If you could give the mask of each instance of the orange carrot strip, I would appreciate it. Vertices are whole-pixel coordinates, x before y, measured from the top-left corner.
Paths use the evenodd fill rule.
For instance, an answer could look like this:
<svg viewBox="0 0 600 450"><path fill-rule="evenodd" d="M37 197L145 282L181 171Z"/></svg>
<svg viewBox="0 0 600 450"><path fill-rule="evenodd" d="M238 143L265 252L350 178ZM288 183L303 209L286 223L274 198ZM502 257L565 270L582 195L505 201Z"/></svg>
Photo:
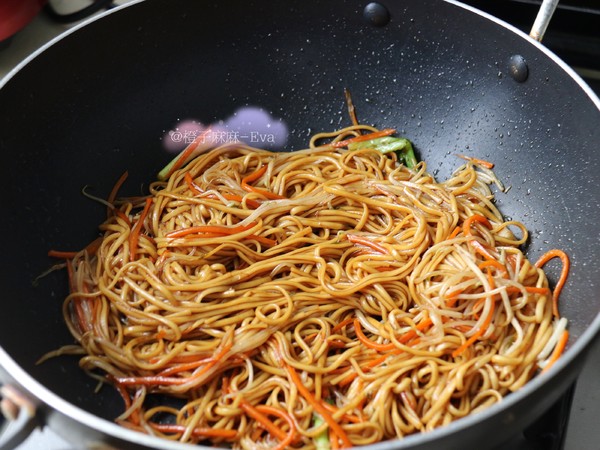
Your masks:
<svg viewBox="0 0 600 450"><path fill-rule="evenodd" d="M382 245L367 238L362 236L350 234L346 234L347 239L352 243L362 245L370 248L382 254L388 254L390 253L387 248Z"/></svg>
<svg viewBox="0 0 600 450"><path fill-rule="evenodd" d="M252 173L246 176L242 179L242 184L247 184L253 182L257 180L263 175L267 172L268 165L264 165L262 166Z"/></svg>
<svg viewBox="0 0 600 450"><path fill-rule="evenodd" d="M568 330L564 330L559 339L548 362L544 368L543 367L542 374L550 369L563 353L569 338L569 334Z"/></svg>
<svg viewBox="0 0 600 450"><path fill-rule="evenodd" d="M112 205L113 205L117 196L118 192L128 176L128 171L125 171L119 178L111 190L107 199L107 202ZM111 208L107 208L107 216L110 216L112 211Z"/></svg>
<svg viewBox="0 0 600 450"><path fill-rule="evenodd" d="M226 439L234 439L237 435L237 430L205 427L195 427L192 431L192 435L200 437L218 437ZM184 433L187 428L185 425L169 424L161 424L149 422L152 428L162 433L169 434L175 434Z"/></svg>
<svg viewBox="0 0 600 450"><path fill-rule="evenodd" d="M255 226L255 222L245 226L230 227L220 226L197 226L173 231L166 234L165 237L170 239L181 238L202 238L221 237L234 234L245 231ZM268 246L273 246L277 245L277 241L266 237L253 234L245 236L245 239L254 240Z"/></svg>
<svg viewBox="0 0 600 450"><path fill-rule="evenodd" d="M393 343L387 344L379 344L374 342L367 338L365 334L363 333L361 328L360 321L356 317L353 321L354 328L357 337L366 347L379 351L387 351L395 349L397 347Z"/></svg>
<svg viewBox="0 0 600 450"><path fill-rule="evenodd" d="M272 435L276 437L281 441L285 439L287 435L283 430L278 427L260 411L245 400L240 401L240 408L246 412L246 414L261 424Z"/></svg>
<svg viewBox="0 0 600 450"><path fill-rule="evenodd" d="M205 138L205 136L211 133L210 127L197 136L179 155L177 159L168 172L165 174L164 179L168 179L173 173L184 165L196 149L201 141L202 142Z"/></svg>
<svg viewBox="0 0 600 450"><path fill-rule="evenodd" d="M398 340L401 343L406 344L412 339L417 336L417 331L423 331L433 323L429 317L425 317L420 323L416 325L416 330L410 330L403 334Z"/></svg>
<svg viewBox="0 0 600 450"><path fill-rule="evenodd" d="M368 371L372 368L384 362L388 355L384 355L377 358L371 360L363 365L362 368L363 371ZM351 373L339 382L338 385L342 387L347 385L351 383L358 376L358 372Z"/></svg>
<svg viewBox="0 0 600 450"><path fill-rule="evenodd" d="M551 290L549 288L537 287L529 286L525 286L524 288L526 292L533 294L547 295L551 294ZM522 292L520 288L516 286L506 286L508 287L506 289L508 293L515 293Z"/></svg>
<svg viewBox="0 0 600 450"><path fill-rule="evenodd" d="M146 198L145 205L143 210L138 220L131 231L129 237L130 257L130 261L134 261L136 256L137 250L137 246L142 226L145 219L149 212L150 207L152 203L152 198Z"/></svg>
<svg viewBox="0 0 600 450"><path fill-rule="evenodd" d="M221 194L226 200L235 201L240 202L238 203L243 203L244 199L243 197L238 195L233 194L229 194L223 193L225 194ZM254 209L258 208L261 204L261 203L255 200L251 199L246 199L245 201L247 206L253 209ZM212 194L207 197L213 199L218 199L218 195Z"/></svg>
<svg viewBox="0 0 600 450"><path fill-rule="evenodd" d="M465 236L473 237L471 229L472 222L477 222L481 223L487 227L487 228L491 229L492 227L488 219L480 215L476 214L467 218L463 223L463 232ZM494 260L495 259L489 252L480 242L473 238L470 242L477 252L486 258L490 260Z"/></svg>
<svg viewBox="0 0 600 450"><path fill-rule="evenodd" d="M457 289L445 295L446 302L446 306L449 307L453 307L456 303L458 299L458 296L465 290L461 289Z"/></svg>
<svg viewBox="0 0 600 450"><path fill-rule="evenodd" d="M257 188L249 184L250 183L257 180L259 178L265 173L268 167L267 165L264 165L256 171L247 176L242 179L241 183L241 187L248 192L252 192L260 194L269 199L275 199L273 200L281 199L285 199L285 197L279 195L269 191L263 189Z"/></svg>
<svg viewBox="0 0 600 450"><path fill-rule="evenodd" d="M190 190L194 195L199 195L203 193L203 191L195 184L191 175L189 172L185 172L184 179Z"/></svg>
<svg viewBox="0 0 600 450"><path fill-rule="evenodd" d="M295 422L291 416L287 412L277 408L265 405L257 405L255 408L258 412L277 416L287 422L289 429L287 434L280 442L277 446L273 447L274 450L282 450L287 448L293 441L297 433L297 430Z"/></svg>
<svg viewBox="0 0 600 450"><path fill-rule="evenodd" d="M68 251L48 250L48 256L50 257L64 259L73 259L80 251ZM87 251L88 255L95 255L102 242L102 237L98 237L87 245L84 250Z"/></svg>
<svg viewBox="0 0 600 450"><path fill-rule="evenodd" d="M342 329L349 324L352 323L353 319L352 317L349 317L345 319L337 324L332 328L332 332L335 333L336 333Z"/></svg>
<svg viewBox="0 0 600 450"><path fill-rule="evenodd" d="M221 382L221 391L225 394L229 393L230 391L230 381L229 377L225 376L223 376Z"/></svg>
<svg viewBox="0 0 600 450"><path fill-rule="evenodd" d="M472 162L473 164L481 166L488 169L493 169L494 165L494 163L481 159L467 156L462 154L457 154L456 156L465 160Z"/></svg>
<svg viewBox="0 0 600 450"><path fill-rule="evenodd" d="M452 232L449 236L448 239L452 239L456 237L460 232L461 231L461 227L459 226L457 226Z"/></svg>
<svg viewBox="0 0 600 450"><path fill-rule="evenodd" d="M339 439L335 433L331 430L329 430L329 439L331 450L337 450L340 448L339 445Z"/></svg>
<svg viewBox="0 0 600 450"><path fill-rule="evenodd" d="M482 270L486 268L493 267L497 269L502 272L503 272L504 275L508 275L508 271L506 267L496 259L489 259L487 260L482 262L477 266Z"/></svg>
<svg viewBox="0 0 600 450"><path fill-rule="evenodd" d="M343 387L349 384L355 379L358 377L358 373L354 372L353 372L341 380L338 384L341 387Z"/></svg>
<svg viewBox="0 0 600 450"><path fill-rule="evenodd" d="M289 365L280 357L283 362L292 381L297 387L298 391L321 416L325 422L327 422L330 428L342 441L345 448L349 448L352 447L352 443L343 429L333 418L323 406L321 402L305 387L294 367Z"/></svg>
<svg viewBox="0 0 600 450"><path fill-rule="evenodd" d="M117 382L123 385L143 385L150 386L161 385L165 386L170 385L179 385L200 377L207 372L222 359L225 354L231 349L232 345L231 342L223 347L219 352L211 357L203 366L199 367L188 377L174 377L155 375L156 376L133 377L116 378Z"/></svg>
<svg viewBox="0 0 600 450"><path fill-rule="evenodd" d="M181 363L163 370L156 375L158 376L168 376L185 371L194 369L203 364L209 363L210 358L205 358L198 360L194 361L185 363Z"/></svg>
<svg viewBox="0 0 600 450"><path fill-rule="evenodd" d="M205 193L199 186L195 184L189 172L184 175L185 180L188 185L188 187L194 195L200 195ZM221 196L227 200L243 203L244 199L242 196L233 194L221 193ZM251 208L255 209L260 206L260 202L252 199L246 199L246 205ZM219 196L215 194L209 194L205 197L207 198L216 200L220 200Z"/></svg>
<svg viewBox="0 0 600 450"><path fill-rule="evenodd" d="M555 317L559 317L558 302L560 293L567 279L570 268L570 261L568 256L563 250L553 249L547 252L539 258L539 260L535 263L535 267L541 268L550 260L556 257L560 259L562 263L562 269L561 274L553 292L553 313Z"/></svg>
<svg viewBox="0 0 600 450"><path fill-rule="evenodd" d="M107 379L114 385L117 391L121 396L124 402L125 406L125 410L129 409L132 403L131 398L128 392L125 387L118 383L115 378L111 375L107 375ZM130 422L134 424L139 425L139 411L135 410L130 414L128 418Z"/></svg>
<svg viewBox="0 0 600 450"><path fill-rule="evenodd" d="M129 218L125 213L120 210L115 210L115 215L125 221L125 222L129 227L131 224L131 222Z"/></svg>
<svg viewBox="0 0 600 450"><path fill-rule="evenodd" d="M483 216L478 214L473 215L468 217L463 223L463 231L466 236L472 236L471 230L471 226L473 222L477 222L481 223L487 227L488 229L492 228L490 223L488 219Z"/></svg>
<svg viewBox="0 0 600 450"><path fill-rule="evenodd" d="M367 338L362 331L359 320L355 318L353 322L357 338L368 347L378 351L388 351L397 349L394 343L386 344L379 344L374 342ZM418 335L417 331L423 331L432 324L432 320L428 316L416 325L416 330L412 329L403 334L398 340L400 343L405 344Z"/></svg>
<svg viewBox="0 0 600 450"><path fill-rule="evenodd" d="M205 359L211 356L208 352L205 354L198 354L178 355L174 357L170 360L170 363L174 364L189 363L197 361L200 359ZM162 358L154 357L149 359L150 363L153 364L157 363Z"/></svg>
<svg viewBox="0 0 600 450"><path fill-rule="evenodd" d="M394 129L384 129L379 131L367 134L361 135L355 137L340 141L332 143L331 146L335 148L339 148L348 146L348 145L353 143L362 142L373 139L381 137L388 136L395 133L397 131Z"/></svg>

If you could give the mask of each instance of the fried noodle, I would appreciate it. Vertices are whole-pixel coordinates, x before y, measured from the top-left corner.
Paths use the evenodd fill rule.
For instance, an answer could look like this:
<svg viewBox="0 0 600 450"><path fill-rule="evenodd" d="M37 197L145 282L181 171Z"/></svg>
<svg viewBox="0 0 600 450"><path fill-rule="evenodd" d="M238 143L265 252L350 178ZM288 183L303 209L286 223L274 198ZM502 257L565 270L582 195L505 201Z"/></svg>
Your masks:
<svg viewBox="0 0 600 450"><path fill-rule="evenodd" d="M167 180L152 183L147 197L117 199L105 223L101 224L102 238L97 250L81 252L67 261L72 289L62 308L68 327L79 344L80 366L93 376L117 388L126 403L117 423L171 440L244 448L312 448L325 436L334 448L363 445L433 429L499 402L506 395L521 388L546 363L567 321L553 315L552 293L543 270L530 263L520 248L528 238L524 224L505 220L495 205L490 185L498 182L492 172L467 161L445 182L437 182L422 162L410 169L397 162L395 155L364 148L355 151L320 143L326 138L339 141L374 128L354 126L332 134L315 136L308 149L286 153L269 152L234 143L209 150L174 172Z"/></svg>

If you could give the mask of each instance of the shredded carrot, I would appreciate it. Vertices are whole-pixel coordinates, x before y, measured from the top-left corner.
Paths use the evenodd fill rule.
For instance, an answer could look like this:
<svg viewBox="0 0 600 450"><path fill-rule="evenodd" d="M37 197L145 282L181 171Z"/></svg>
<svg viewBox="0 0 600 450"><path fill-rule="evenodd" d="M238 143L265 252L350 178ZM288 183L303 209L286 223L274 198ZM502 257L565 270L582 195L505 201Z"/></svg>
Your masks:
<svg viewBox="0 0 600 450"><path fill-rule="evenodd" d="M409 342L412 339L417 336L417 330L422 332L427 328L433 323L429 317L425 317L424 319L419 322L416 326L416 330L410 330L403 334L398 340L400 343L405 344Z"/></svg>
<svg viewBox="0 0 600 450"><path fill-rule="evenodd" d="M192 361L184 363L180 363L163 370L156 375L158 376L170 376L177 373L194 369L210 361L211 358L203 358Z"/></svg>
<svg viewBox="0 0 600 450"><path fill-rule="evenodd" d="M472 162L473 164L481 166L488 169L493 169L494 165L494 163L481 159L467 156L462 154L457 154L456 156L465 160Z"/></svg>
<svg viewBox="0 0 600 450"><path fill-rule="evenodd" d="M481 215L476 214L467 218L463 223L463 231L464 235L469 237L473 237L472 233L471 226L473 222L477 222L481 223L487 227L487 228L491 229L492 227L488 219ZM486 258L486 259L493 260L495 259L490 253L480 242L473 238L470 242L476 251Z"/></svg>
<svg viewBox="0 0 600 450"><path fill-rule="evenodd" d="M339 443L339 439L333 430L329 430L329 439L331 450L337 450L340 448Z"/></svg>
<svg viewBox="0 0 600 450"><path fill-rule="evenodd" d="M79 251L70 251L48 250L48 256L50 257L64 259L71 259L75 258ZM102 237L99 237L86 246L84 250L91 256L95 255L102 242Z"/></svg>
<svg viewBox="0 0 600 450"><path fill-rule="evenodd" d="M508 271L506 267L496 259L489 259L487 260L482 262L477 266L482 270L486 268L493 267L502 272L504 276L505 275L508 275Z"/></svg>
<svg viewBox="0 0 600 450"><path fill-rule="evenodd" d="M172 364L188 363L211 357L211 353L206 352L206 353L197 354L176 355L168 361ZM152 364L159 362L161 358L157 357L153 357L148 360Z"/></svg>
<svg viewBox="0 0 600 450"><path fill-rule="evenodd" d="M391 135L397 131L394 129L384 129L379 131L367 134L355 136L355 137L340 141L332 143L331 146L335 148L339 148L348 146L348 145L353 143L362 142L373 139Z"/></svg>
<svg viewBox="0 0 600 450"><path fill-rule="evenodd" d="M282 450L287 448L294 440L296 436L297 432L296 424L294 420L287 412L277 408L265 405L258 405L255 407L258 412L277 416L287 422L289 430L286 436L280 441L279 445L272 448L275 450Z"/></svg>
<svg viewBox="0 0 600 450"><path fill-rule="evenodd" d="M206 364L197 368L189 377L175 377L155 375L155 376L130 377L116 378L117 382L123 385L143 385L147 386L164 385L180 385L195 379L199 378L207 372L220 361L231 348L233 344L229 343L210 358L206 360Z"/></svg>
<svg viewBox="0 0 600 450"><path fill-rule="evenodd" d="M146 199L144 208L138 220L131 231L129 237L130 257L130 261L134 261L137 253L137 246L139 239L140 233L145 219L149 212L150 207L152 203L152 198L146 198Z"/></svg>
<svg viewBox="0 0 600 450"><path fill-rule="evenodd" d="M551 294L551 290L548 288L529 286L525 286L524 289L527 292L533 294L547 295ZM515 293L522 292L520 288L516 286L507 286L507 288L506 289L508 293Z"/></svg>
<svg viewBox="0 0 600 450"><path fill-rule="evenodd" d="M354 372L352 372L338 383L339 387L343 387L349 384L355 379L358 377L358 373Z"/></svg>
<svg viewBox="0 0 600 450"><path fill-rule="evenodd" d="M357 338L367 347L378 351L387 351L395 349L397 347L393 343L387 344L379 344L374 342L367 338L367 336L362 332L361 325L359 320L355 318L353 322L354 327Z"/></svg>
<svg viewBox="0 0 600 450"><path fill-rule="evenodd" d="M452 232L449 236L448 239L452 239L456 237L460 232L461 231L461 227L459 226L457 226Z"/></svg>
<svg viewBox="0 0 600 450"><path fill-rule="evenodd" d="M166 234L165 237L170 239L181 238L202 238L221 237L229 235L233 235L250 229L257 224L254 222L247 225L234 227L203 225L205 226L198 226L172 231ZM253 234L245 236L246 239L255 240L258 242L271 247L277 245L277 241L266 237Z"/></svg>
<svg viewBox="0 0 600 450"><path fill-rule="evenodd" d="M121 396L124 402L125 406L125 410L129 409L132 404L131 398L127 390L123 385L119 384L116 380L112 375L108 374L107 378L115 387L117 391ZM135 410L130 414L128 418L131 423L138 425L139 423L139 411Z"/></svg>
<svg viewBox="0 0 600 450"><path fill-rule="evenodd" d="M285 440L287 436L287 433L278 427L256 407L252 406L250 403L243 399L242 399L240 403L240 408L249 416L261 424L270 434L274 436L281 441Z"/></svg>
<svg viewBox="0 0 600 450"><path fill-rule="evenodd" d="M292 381L296 386L299 392L316 411L320 414L323 419L329 426L331 431L335 433L342 442L345 448L348 448L352 447L352 443L343 429L332 417L322 404L304 385L301 379L295 369L284 361L277 347L278 357L281 362L282 362L288 373Z"/></svg>
<svg viewBox="0 0 600 450"><path fill-rule="evenodd" d="M379 351L384 351L399 350L394 343L386 344L379 344L372 341L366 337L361 328L360 322L358 319L354 319L353 323L357 338L365 345L370 348ZM406 344L418 335L418 331L423 331L431 325L432 321L429 317L425 317L420 323L416 325L416 329L412 329L402 334L403 335L397 339L399 343Z"/></svg>
<svg viewBox="0 0 600 450"><path fill-rule="evenodd" d="M129 218L125 213L120 210L115 210L115 215L120 218L129 226L131 225L131 222Z"/></svg>
<svg viewBox="0 0 600 450"><path fill-rule="evenodd" d="M342 329L349 324L353 322L353 318L352 317L348 317L337 324L332 328L332 332L335 333L339 332Z"/></svg>
<svg viewBox="0 0 600 450"><path fill-rule="evenodd" d="M568 330L564 330L561 335L553 351L553 352L544 368L543 367L542 373L548 371L555 363L563 353L569 338L569 334Z"/></svg>
<svg viewBox="0 0 600 450"><path fill-rule="evenodd" d="M195 184L189 172L185 173L184 178L190 190L195 195L201 195L205 193L199 186ZM224 193L219 194L225 199L231 201L242 203L244 202L244 198L240 195ZM245 202L248 207L254 209L258 208L260 206L260 202L252 199L246 199ZM216 200L220 200L219 196L215 194L208 194L205 198Z"/></svg>
<svg viewBox="0 0 600 450"><path fill-rule="evenodd" d="M184 180L188 186L191 192L195 195L199 195L203 193L203 191L195 184L191 175L189 172L186 172L184 176Z"/></svg>
<svg viewBox="0 0 600 450"><path fill-rule="evenodd" d="M373 250L382 254L389 254L388 249L382 245L363 236L351 234L346 234L347 239L352 243L362 245L370 248Z"/></svg>
<svg viewBox="0 0 600 450"><path fill-rule="evenodd" d="M111 205L113 205L117 196L118 192L123 184L126 180L128 176L128 171L125 171L119 178L115 184L114 185L107 199L107 203ZM111 213L113 210L112 209L107 207L107 217L110 217Z"/></svg>
<svg viewBox="0 0 600 450"><path fill-rule="evenodd" d="M377 358L370 360L361 367L364 372L368 371L374 367L384 362L389 355L384 355ZM351 383L358 376L358 372L353 372L343 379L337 384L340 386L345 386Z"/></svg>
<svg viewBox="0 0 600 450"><path fill-rule="evenodd" d="M269 199L275 199L273 200L281 199L285 199L285 197L279 195L269 191L263 189L257 188L249 184L250 183L257 180L259 178L265 173L268 167L267 165L263 165L261 168L243 178L241 182L241 187L248 192L252 192L260 194Z"/></svg>
<svg viewBox="0 0 600 450"><path fill-rule="evenodd" d="M234 439L237 435L237 430L205 427L194 427L191 434L198 437L208 437L230 439ZM187 428L185 425L169 424L162 424L149 422L152 428L162 433L169 434L180 434L185 432Z"/></svg>
<svg viewBox="0 0 600 450"><path fill-rule="evenodd" d="M553 313L555 317L559 317L558 302L560 293L567 279L570 268L570 261L568 256L563 250L553 249L547 252L539 258L539 260L535 263L535 267L541 268L550 260L557 257L562 261L562 269L561 274L553 292Z"/></svg>
<svg viewBox="0 0 600 450"><path fill-rule="evenodd" d="M461 289L456 289L449 293L446 293L445 300L446 298L446 306L451 308L455 305L458 299L458 296L465 290Z"/></svg>
<svg viewBox="0 0 600 450"><path fill-rule="evenodd" d="M224 393L229 393L230 391L230 381L229 377L225 376L223 376L221 380L221 391Z"/></svg>
<svg viewBox="0 0 600 450"><path fill-rule="evenodd" d="M264 165L259 168L250 174L246 176L242 179L242 185L245 184L256 181L257 180L266 173L267 169L268 169L268 165Z"/></svg>
<svg viewBox="0 0 600 450"><path fill-rule="evenodd" d="M199 143L204 141L205 137L211 133L211 129L207 128L206 130L201 133L180 153L175 162L170 169L165 175L164 179L168 179L173 173L184 165L196 149L198 147Z"/></svg>

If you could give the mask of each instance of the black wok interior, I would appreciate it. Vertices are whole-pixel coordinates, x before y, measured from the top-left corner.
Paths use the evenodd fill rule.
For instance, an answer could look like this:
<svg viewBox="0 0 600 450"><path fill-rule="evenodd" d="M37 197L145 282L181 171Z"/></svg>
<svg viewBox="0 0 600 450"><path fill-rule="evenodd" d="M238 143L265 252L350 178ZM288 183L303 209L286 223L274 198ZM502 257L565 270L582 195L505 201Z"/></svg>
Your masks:
<svg viewBox="0 0 600 450"><path fill-rule="evenodd" d="M412 140L430 170L442 180L463 162L453 155L462 153L496 162L496 173L511 190L498 194L497 203L504 214L524 222L532 233L528 251L532 259L554 246L568 250L573 262L569 283L563 294L562 313L569 318L573 343L600 311L600 284L595 278L600 273L598 227L600 220L598 143L600 139L600 113L578 84L535 46L483 17L443 1L406 0L385 2L392 20L385 26L374 26L362 17L366 1L236 1L200 2L155 0L133 5L77 30L41 53L0 89L0 145L4 183L2 232L5 237L0 322L0 343L14 359L42 383L70 401L109 420L121 412L121 401L108 389L92 394L95 383L79 371L76 359L65 357L35 366L41 354L73 341L62 322L61 305L67 290L65 272L56 272L34 283L34 279L55 262L46 256L48 249L79 250L97 235L97 226L105 217L105 207L82 196L81 189L88 184L92 194L105 197L120 174L127 169L130 175L123 192L137 195L171 157L163 148L161 137L181 120L193 118L207 124L227 118L242 106L257 106L286 123L291 133L283 150L305 148L311 133L349 125L342 89L351 90L360 121L394 129ZM529 78L521 84L509 75L508 61L513 54L523 55L529 66ZM548 267L554 282L559 271L558 264Z"/></svg>

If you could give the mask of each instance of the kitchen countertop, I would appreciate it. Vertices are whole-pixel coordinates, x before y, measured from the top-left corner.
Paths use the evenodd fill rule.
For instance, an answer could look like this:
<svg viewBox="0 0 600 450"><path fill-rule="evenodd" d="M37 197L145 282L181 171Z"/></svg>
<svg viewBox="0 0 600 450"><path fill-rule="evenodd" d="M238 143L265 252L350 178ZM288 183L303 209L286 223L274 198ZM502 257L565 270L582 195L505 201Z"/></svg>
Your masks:
<svg viewBox="0 0 600 450"><path fill-rule="evenodd" d="M600 416L600 341L598 338L590 351L585 367L577 382L565 443L563 450L587 450L600 449L600 428L597 421ZM12 70L19 62L36 49L71 26L64 25L53 22L43 14L37 17L24 29L14 37L8 48L0 50L0 79ZM72 447L50 430L36 430L23 444L19 446L17 450L66 450ZM114 3L123 4L132 0L123 0ZM600 81L595 82L600 89Z"/></svg>

